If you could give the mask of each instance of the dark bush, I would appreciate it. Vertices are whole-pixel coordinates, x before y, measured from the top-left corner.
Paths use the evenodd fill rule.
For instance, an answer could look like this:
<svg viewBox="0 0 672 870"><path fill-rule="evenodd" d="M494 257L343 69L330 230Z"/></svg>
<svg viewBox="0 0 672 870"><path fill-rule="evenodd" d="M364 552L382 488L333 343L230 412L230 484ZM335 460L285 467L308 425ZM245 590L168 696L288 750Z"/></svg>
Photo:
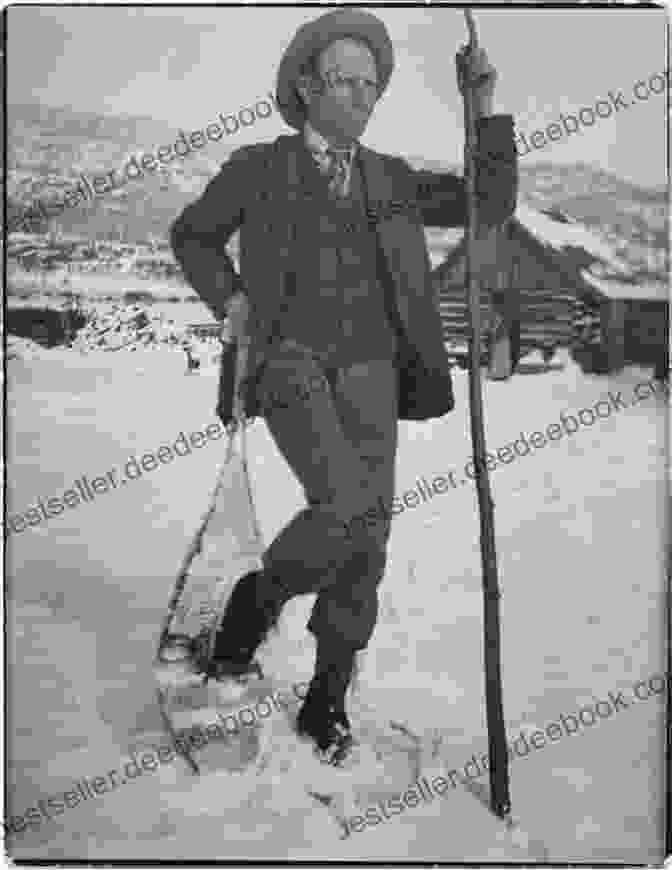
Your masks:
<svg viewBox="0 0 672 870"><path fill-rule="evenodd" d="M58 310L41 307L21 307L7 310L7 330L11 334L30 339L43 346L49 348L65 344L74 337L74 334L86 324L86 317L80 310Z"/></svg>

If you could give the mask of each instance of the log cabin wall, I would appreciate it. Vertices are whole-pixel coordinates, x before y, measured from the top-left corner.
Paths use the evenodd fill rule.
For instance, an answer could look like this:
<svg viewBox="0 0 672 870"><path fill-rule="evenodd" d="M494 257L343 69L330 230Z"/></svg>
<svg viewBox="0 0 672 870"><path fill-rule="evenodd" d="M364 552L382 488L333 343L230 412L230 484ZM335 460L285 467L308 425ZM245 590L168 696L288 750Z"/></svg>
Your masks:
<svg viewBox="0 0 672 870"><path fill-rule="evenodd" d="M509 266L503 313L506 319L520 322L520 338L521 354L534 349L547 349L572 345L573 335L572 324L577 293L576 283L545 255L542 246L531 238L519 225L510 224L509 237ZM464 245L460 245L434 272L445 340L450 345L462 348L467 342L467 310L465 294L465 264ZM491 293L485 288L481 295L481 315L484 326L489 322Z"/></svg>
<svg viewBox="0 0 672 870"><path fill-rule="evenodd" d="M585 373L602 374L618 371L630 364L654 367L656 377L663 378L669 367L669 304L666 300L613 298L594 291L583 297L582 308L584 312L590 309L598 312L597 319L593 313L582 330L578 330L572 353L573 357Z"/></svg>
<svg viewBox="0 0 672 870"><path fill-rule="evenodd" d="M627 363L634 363L642 365L654 365L657 371L666 371L669 367L669 302L650 300L643 301L627 300L625 315L625 359Z"/></svg>

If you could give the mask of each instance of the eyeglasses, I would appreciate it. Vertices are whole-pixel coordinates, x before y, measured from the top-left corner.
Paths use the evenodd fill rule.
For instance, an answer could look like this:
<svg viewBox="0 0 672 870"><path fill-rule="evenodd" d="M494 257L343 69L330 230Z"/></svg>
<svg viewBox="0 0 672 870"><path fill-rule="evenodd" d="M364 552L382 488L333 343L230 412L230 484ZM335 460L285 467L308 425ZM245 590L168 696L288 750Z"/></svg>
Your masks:
<svg viewBox="0 0 672 870"><path fill-rule="evenodd" d="M328 86L334 89L339 88L348 88L351 94L353 93L357 84L362 89L367 97L376 101L380 98L380 84L365 77L345 75L338 70L330 70L321 77Z"/></svg>

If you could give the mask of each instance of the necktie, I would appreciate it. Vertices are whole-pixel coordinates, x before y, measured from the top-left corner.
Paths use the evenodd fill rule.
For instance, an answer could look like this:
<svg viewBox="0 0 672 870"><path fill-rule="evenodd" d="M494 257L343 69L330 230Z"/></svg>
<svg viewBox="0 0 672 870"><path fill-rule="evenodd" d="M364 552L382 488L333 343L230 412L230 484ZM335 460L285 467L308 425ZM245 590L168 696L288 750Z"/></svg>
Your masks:
<svg viewBox="0 0 672 870"><path fill-rule="evenodd" d="M350 153L349 149L345 150L336 149L329 147L326 152L330 159L330 167L329 174L330 180L329 184L330 190L340 198L345 198L348 193L347 184L350 159Z"/></svg>

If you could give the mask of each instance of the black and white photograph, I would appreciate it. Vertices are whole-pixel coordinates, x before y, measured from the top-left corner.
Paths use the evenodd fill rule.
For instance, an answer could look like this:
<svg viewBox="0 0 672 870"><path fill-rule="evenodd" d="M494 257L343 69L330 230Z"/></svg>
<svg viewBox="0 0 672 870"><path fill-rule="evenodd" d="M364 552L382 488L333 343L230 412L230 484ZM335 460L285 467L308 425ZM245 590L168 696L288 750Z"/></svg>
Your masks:
<svg viewBox="0 0 672 870"><path fill-rule="evenodd" d="M3 12L5 104L4 229L5 498L4 503L4 854L10 863L185 865L662 865L670 852L670 516L670 21L667 7L652 4L393 4L11 5Z"/></svg>

